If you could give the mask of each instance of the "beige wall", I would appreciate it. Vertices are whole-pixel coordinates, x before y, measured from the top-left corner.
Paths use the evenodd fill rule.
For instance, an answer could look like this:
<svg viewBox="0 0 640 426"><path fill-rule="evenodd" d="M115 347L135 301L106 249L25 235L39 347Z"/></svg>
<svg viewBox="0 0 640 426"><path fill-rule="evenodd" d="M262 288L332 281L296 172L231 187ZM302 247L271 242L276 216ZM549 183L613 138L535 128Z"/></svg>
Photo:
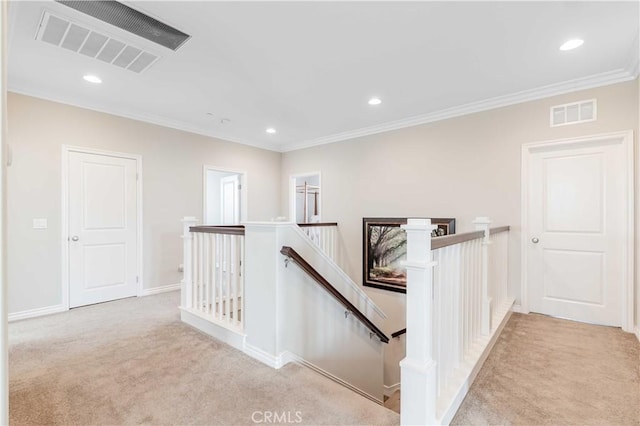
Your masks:
<svg viewBox="0 0 640 426"><path fill-rule="evenodd" d="M203 164L246 171L248 180L248 220L267 220L278 215L280 200L280 154L123 118L11 93L8 102L9 140L13 154L13 163L8 169L8 253L9 313L61 304L61 145L79 146L141 155L143 168L143 209L144 289L179 283L181 278L178 268L182 255L180 219L185 216L202 217ZM47 218L49 228L44 230L32 230L32 218Z"/></svg>
<svg viewBox="0 0 640 426"><path fill-rule="evenodd" d="M525 143L631 129L638 131L638 80L625 83L543 99L461 117L283 154L281 185L283 195L281 212L287 212L288 175L319 169L322 174L322 201L323 221L338 221L348 256L347 272L357 283L361 283L362 241L361 221L363 217L456 217L459 233L472 229L471 221L477 216L490 216L496 225L511 225L513 230L511 240L510 283L512 295L520 299L520 195L521 145ZM598 120L594 122L553 128L549 127L549 110L550 106L597 97L598 105ZM389 333L404 327L404 295L368 288L364 288L389 317L385 331ZM385 377L385 384L390 385L399 381L394 377Z"/></svg>

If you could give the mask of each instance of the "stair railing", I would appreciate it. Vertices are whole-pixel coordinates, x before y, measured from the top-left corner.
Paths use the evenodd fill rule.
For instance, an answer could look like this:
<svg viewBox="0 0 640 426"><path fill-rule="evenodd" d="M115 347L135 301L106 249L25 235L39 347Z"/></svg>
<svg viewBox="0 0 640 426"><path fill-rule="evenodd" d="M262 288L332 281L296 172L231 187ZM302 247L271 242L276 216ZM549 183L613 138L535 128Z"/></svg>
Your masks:
<svg viewBox="0 0 640 426"><path fill-rule="evenodd" d="M371 336L375 335L384 343L388 343L389 339L384 333L334 287L303 258L292 248L287 246L283 246L280 252L287 257L288 260L295 263L331 295L345 308L345 316L352 316L357 319L370 330Z"/></svg>
<svg viewBox="0 0 640 426"><path fill-rule="evenodd" d="M297 224L306 235L330 258L334 261L336 261L337 249L337 228L338 224L335 222L324 222L322 223L299 223Z"/></svg>
<svg viewBox="0 0 640 426"><path fill-rule="evenodd" d="M244 225L220 226L195 226L195 218L185 218L183 222L184 260L184 276L182 284L182 308L194 314L228 328L239 331L243 331L244 276L243 272L244 258Z"/></svg>

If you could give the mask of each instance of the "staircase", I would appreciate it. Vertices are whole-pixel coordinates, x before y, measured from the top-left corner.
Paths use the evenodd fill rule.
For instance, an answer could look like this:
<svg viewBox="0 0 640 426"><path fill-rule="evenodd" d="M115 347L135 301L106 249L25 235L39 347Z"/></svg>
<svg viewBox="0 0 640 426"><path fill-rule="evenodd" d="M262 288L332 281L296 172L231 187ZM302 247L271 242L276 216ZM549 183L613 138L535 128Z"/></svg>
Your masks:
<svg viewBox="0 0 640 426"><path fill-rule="evenodd" d="M384 347L390 340L384 332L385 314L335 262L337 223L300 227L292 223L254 222L234 227L195 226L194 218L184 218L185 272L182 287L181 318L186 322L274 368L280 368L291 361L302 364L371 400L400 412L403 424L449 424L509 315L512 301L507 294L508 227L490 229L488 220L479 217L476 232L433 238L429 220L412 220L404 227L407 233L407 329L392 334L394 338L406 339L406 356L401 363L402 388L385 397L383 380Z"/></svg>

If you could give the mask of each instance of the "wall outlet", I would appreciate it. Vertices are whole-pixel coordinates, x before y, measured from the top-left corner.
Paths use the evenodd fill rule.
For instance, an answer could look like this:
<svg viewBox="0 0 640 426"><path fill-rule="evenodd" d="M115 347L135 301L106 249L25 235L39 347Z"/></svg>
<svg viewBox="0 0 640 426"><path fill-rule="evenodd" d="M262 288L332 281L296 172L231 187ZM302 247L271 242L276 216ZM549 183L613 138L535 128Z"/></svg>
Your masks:
<svg viewBox="0 0 640 426"><path fill-rule="evenodd" d="M33 229L46 229L48 226L47 219L45 218L34 218L33 221Z"/></svg>
<svg viewBox="0 0 640 426"><path fill-rule="evenodd" d="M184 272L184 266L183 264L179 264L178 269L179 272Z"/></svg>

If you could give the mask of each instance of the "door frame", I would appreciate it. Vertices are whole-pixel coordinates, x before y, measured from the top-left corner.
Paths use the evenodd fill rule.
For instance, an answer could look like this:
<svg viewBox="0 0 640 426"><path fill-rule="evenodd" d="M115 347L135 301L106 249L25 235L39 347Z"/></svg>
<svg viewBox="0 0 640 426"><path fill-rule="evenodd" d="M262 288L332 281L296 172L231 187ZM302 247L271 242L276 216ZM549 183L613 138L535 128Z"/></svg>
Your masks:
<svg viewBox="0 0 640 426"><path fill-rule="evenodd" d="M69 262L70 258L69 253L70 246L69 241L69 186L69 164L68 157L73 152L136 160L137 188L137 234L136 238L137 250L136 268L138 279L136 292L138 297L143 295L144 282L143 271L143 216L142 155L125 153L76 146L62 145L62 185L61 189L62 199L62 224L61 228L62 262L62 305L65 311L70 309L70 291L69 274L70 266Z"/></svg>
<svg viewBox="0 0 640 426"><path fill-rule="evenodd" d="M521 179L521 293L520 297L521 305L519 311L523 313L529 313L528 297L527 248L529 226L528 221L529 195L528 191L529 181L529 173L532 149L548 147L569 148L591 142L597 142L609 139L620 139L626 154L625 169L627 184L627 195L626 199L627 207L625 212L626 220L626 228L625 255L623 261L625 267L622 294L622 315L621 322L623 331L634 332L634 296L635 232L634 228L635 218L634 139L633 130L622 131L538 142L526 143L522 145Z"/></svg>
<svg viewBox="0 0 640 426"><path fill-rule="evenodd" d="M320 192L318 198L318 202L320 213L321 221L324 214L323 205L323 196L322 175L320 171L314 171L310 172L291 174L289 177L289 221L295 223L296 223L296 179L300 177L316 175L318 176L318 185L320 188Z"/></svg>
<svg viewBox="0 0 640 426"><path fill-rule="evenodd" d="M246 171L204 164L203 167L203 186L202 209L202 224L207 219L207 196L208 192L207 175L207 171L213 171L229 173L234 173L240 176L240 183L241 187L240 194L240 223L246 222L248 217L248 176Z"/></svg>

